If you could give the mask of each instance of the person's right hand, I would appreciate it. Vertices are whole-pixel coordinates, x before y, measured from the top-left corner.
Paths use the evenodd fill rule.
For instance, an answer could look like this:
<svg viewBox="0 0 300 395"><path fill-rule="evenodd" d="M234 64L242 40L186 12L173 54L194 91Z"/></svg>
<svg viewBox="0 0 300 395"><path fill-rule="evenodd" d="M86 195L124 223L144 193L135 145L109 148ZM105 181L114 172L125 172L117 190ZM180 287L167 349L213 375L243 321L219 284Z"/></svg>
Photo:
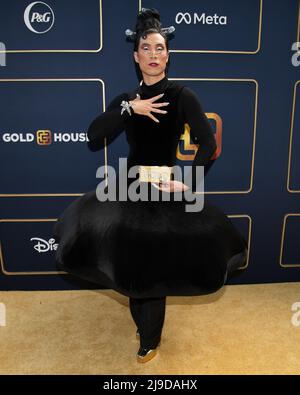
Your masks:
<svg viewBox="0 0 300 395"><path fill-rule="evenodd" d="M129 101L132 105L131 109L132 108L134 112L134 113L147 116L157 122L161 122L156 118L155 118L151 111L154 112L165 114L168 112L164 110L159 110L158 107L160 107L165 106L169 104L169 102L159 103L154 103L154 100L155 101L162 97L165 94L160 94L151 98L143 100L140 99L140 95L138 93L137 96L134 100Z"/></svg>

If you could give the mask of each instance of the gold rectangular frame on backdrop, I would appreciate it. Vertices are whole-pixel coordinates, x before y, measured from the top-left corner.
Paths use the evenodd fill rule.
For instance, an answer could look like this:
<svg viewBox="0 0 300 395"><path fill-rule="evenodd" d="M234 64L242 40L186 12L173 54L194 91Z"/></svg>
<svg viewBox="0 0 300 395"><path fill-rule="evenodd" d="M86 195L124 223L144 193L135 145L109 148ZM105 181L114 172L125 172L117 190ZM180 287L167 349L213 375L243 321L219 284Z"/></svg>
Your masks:
<svg viewBox="0 0 300 395"><path fill-rule="evenodd" d="M294 130L295 110L296 104L297 88L300 83L300 80L299 80L295 82L292 103L292 107L290 133L289 145L288 158L287 180L287 188L288 192L293 193L300 193L300 189L292 189L290 186L290 178L291 164L292 154L293 134ZM300 94L300 88L299 90L299 96ZM299 132L300 134L300 129Z"/></svg>
<svg viewBox="0 0 300 395"><path fill-rule="evenodd" d="M255 51L246 51L240 50L236 51L214 50L174 50L170 49L169 52L180 53L220 53L247 54L256 54L260 51L261 43L262 20L263 6L263 0L258 0L260 3L259 19L258 28L257 47ZM139 0L139 10L140 12L143 6L142 3L142 0Z"/></svg>
<svg viewBox="0 0 300 395"><path fill-rule="evenodd" d="M282 263L282 259L284 243L285 235L286 223L289 217L300 217L300 214L298 213L288 213L284 216L283 225L282 223L281 237L280 252L279 265L283 268L296 268L300 267L300 263L298 264L284 264Z"/></svg>
<svg viewBox="0 0 300 395"><path fill-rule="evenodd" d="M223 81L230 82L249 82L255 84L255 92L254 111L253 134L253 141L251 163L249 186L248 189L244 190L222 191L205 191L204 194L247 194L251 192L253 188L254 165L255 159L256 134L257 122L258 97L259 86L257 80L253 79L240 79L218 78L181 78L169 78L170 81L220 81L225 82ZM199 194L196 191L195 194Z"/></svg>
<svg viewBox="0 0 300 395"><path fill-rule="evenodd" d="M83 82L81 81L88 82L99 82L102 86L102 99L103 105L102 111L105 111L106 106L105 95L105 82L101 79L94 78L89 79L85 78L75 79L64 79L0 79L0 85L2 81L3 82L55 82L59 81L66 82ZM38 197L47 196L45 197L54 196L79 196L84 193L57 193L35 194L31 193L27 194L23 193L18 194L0 193L0 198L3 197ZM106 142L105 140L104 157L105 171L107 175L107 149Z"/></svg>
<svg viewBox="0 0 300 395"><path fill-rule="evenodd" d="M53 52L62 53L96 53L101 51L103 47L103 24L102 13L103 15L102 8L102 0L99 0L99 30L100 34L99 41L99 48L91 50L84 50L80 49L76 50L65 49L59 50L56 49L52 50L8 50L0 50L0 53L49 53Z"/></svg>
<svg viewBox="0 0 300 395"><path fill-rule="evenodd" d="M40 275L48 275L69 274L63 271L30 271L26 272L22 271L23 272L10 271L6 269L7 265L5 265L3 253L1 239L0 242L0 268L3 275L10 276L17 276ZM248 267L249 261L249 257L251 241L252 227L252 220L250 216L245 214L238 215L237 214L233 215L228 215L229 218L246 218L249 220L248 233L248 247L249 245L247 261L244 266L239 268L240 270L244 269ZM46 218L26 219L19 219L13 218L15 219L0 219L0 223L11 222L53 222L53 223L57 221L57 219Z"/></svg>
<svg viewBox="0 0 300 395"><path fill-rule="evenodd" d="M39 271L17 272L13 272L9 271L6 269L3 255L2 244L0 239L0 266L2 274L6 275L7 276L13 276L17 275L21 276L34 275L50 275L67 274L66 272L62 271ZM57 221L57 219L51 219L47 218L43 219L37 219L0 219L0 223L10 222L53 222L53 223Z"/></svg>

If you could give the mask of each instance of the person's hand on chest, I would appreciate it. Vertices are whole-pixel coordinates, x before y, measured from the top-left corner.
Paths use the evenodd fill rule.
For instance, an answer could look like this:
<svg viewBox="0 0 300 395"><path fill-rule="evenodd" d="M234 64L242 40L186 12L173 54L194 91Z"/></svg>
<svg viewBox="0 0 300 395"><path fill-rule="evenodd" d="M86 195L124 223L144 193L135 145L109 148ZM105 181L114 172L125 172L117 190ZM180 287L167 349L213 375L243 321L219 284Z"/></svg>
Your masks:
<svg viewBox="0 0 300 395"><path fill-rule="evenodd" d="M154 120L154 121L159 123L160 122L151 112L159 113L163 114L167 114L167 110L160 110L159 107L161 107L169 105L169 102L157 103L153 103L157 100L161 98L164 94L160 94L156 96L152 97L148 99L140 99L140 95L138 93L137 96L134 100L130 100L129 103L135 114L144 115L149 117Z"/></svg>

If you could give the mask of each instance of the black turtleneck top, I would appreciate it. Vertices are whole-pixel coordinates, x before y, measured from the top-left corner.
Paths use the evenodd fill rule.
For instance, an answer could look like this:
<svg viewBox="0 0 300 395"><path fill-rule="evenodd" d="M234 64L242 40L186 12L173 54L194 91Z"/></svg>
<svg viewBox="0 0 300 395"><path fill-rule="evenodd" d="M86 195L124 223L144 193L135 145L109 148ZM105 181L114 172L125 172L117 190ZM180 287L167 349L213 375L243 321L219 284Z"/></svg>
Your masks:
<svg viewBox="0 0 300 395"><path fill-rule="evenodd" d="M161 165L174 166L176 162L176 152L180 137L184 130L184 123L188 124L190 128L190 135L193 142L199 146L193 162L193 169L197 166L206 166L216 149L216 143L212 129L196 94L192 89L177 82L169 81L166 76L156 83L148 85L143 82L134 92L124 92L113 99L104 112L94 119L87 131L89 150L94 151L100 150L105 146L104 137L109 145L121 132L125 131L129 146L128 167L135 165ZM138 92L141 99L147 99L162 93L165 94L154 103L167 102L171 104L158 108L168 112L165 114L154 112L152 113L160 122L156 122L148 116L137 114L131 109L131 115L125 110L121 116L121 102L135 99Z"/></svg>

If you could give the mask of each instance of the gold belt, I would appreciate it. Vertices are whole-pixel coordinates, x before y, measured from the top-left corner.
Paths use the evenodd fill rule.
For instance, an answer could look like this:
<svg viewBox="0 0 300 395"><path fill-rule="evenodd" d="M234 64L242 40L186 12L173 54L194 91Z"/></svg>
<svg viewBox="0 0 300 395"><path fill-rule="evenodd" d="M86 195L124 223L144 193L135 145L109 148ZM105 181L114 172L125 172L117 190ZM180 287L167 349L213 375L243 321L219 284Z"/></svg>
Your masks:
<svg viewBox="0 0 300 395"><path fill-rule="evenodd" d="M145 182L165 182L170 181L171 177L172 169L174 167L162 166L145 166L141 165L140 167L139 165L139 180Z"/></svg>

